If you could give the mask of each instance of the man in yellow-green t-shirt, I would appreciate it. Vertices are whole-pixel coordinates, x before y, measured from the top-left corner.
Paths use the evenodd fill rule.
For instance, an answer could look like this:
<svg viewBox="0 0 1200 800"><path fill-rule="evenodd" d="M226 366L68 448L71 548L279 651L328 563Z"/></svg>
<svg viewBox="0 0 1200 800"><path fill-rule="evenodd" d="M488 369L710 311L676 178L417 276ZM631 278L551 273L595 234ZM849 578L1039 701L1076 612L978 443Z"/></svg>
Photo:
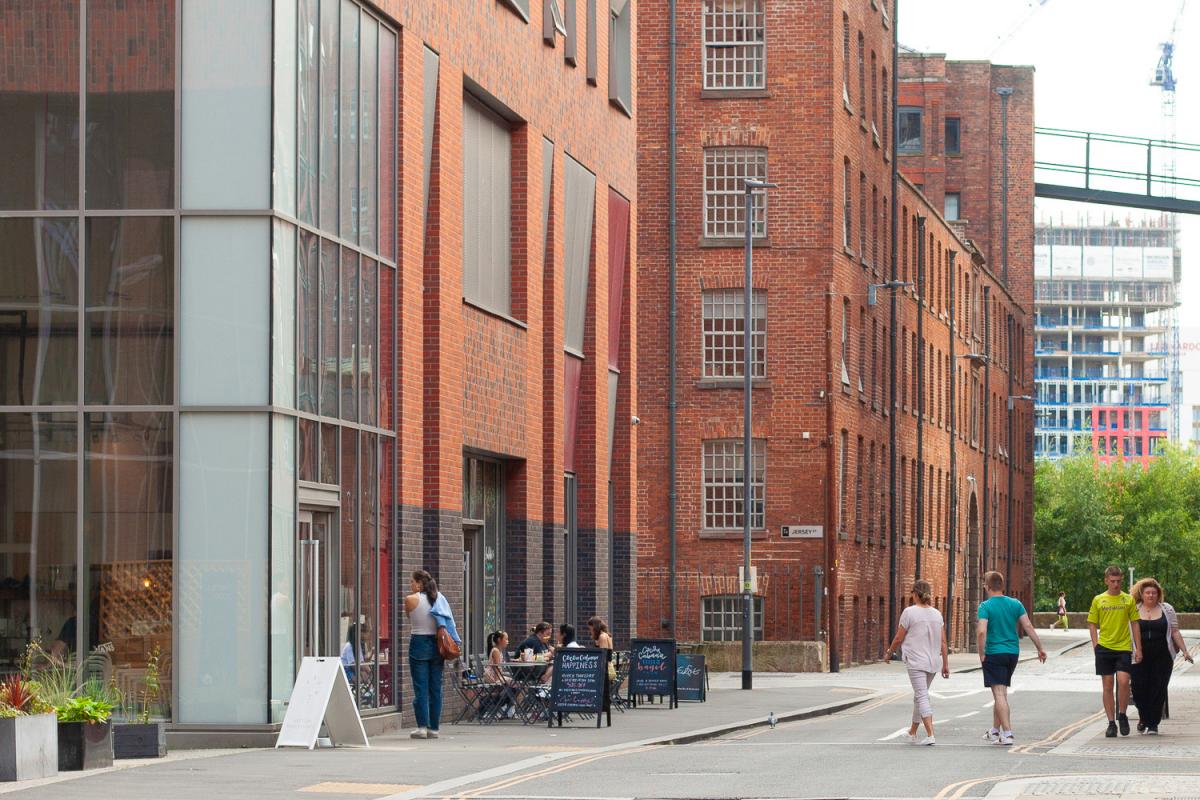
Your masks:
<svg viewBox="0 0 1200 800"><path fill-rule="evenodd" d="M1130 729L1126 712L1130 696L1130 676L1132 664L1141 660L1141 641L1138 610L1133 598L1122 590L1124 571L1118 566L1108 566L1105 572L1106 591L1093 598L1087 619L1094 652L1096 673L1102 677L1103 691L1103 705L1108 721L1105 737L1112 738L1117 737L1118 725L1122 736L1129 736ZM1114 720L1114 678L1117 686L1116 711Z"/></svg>

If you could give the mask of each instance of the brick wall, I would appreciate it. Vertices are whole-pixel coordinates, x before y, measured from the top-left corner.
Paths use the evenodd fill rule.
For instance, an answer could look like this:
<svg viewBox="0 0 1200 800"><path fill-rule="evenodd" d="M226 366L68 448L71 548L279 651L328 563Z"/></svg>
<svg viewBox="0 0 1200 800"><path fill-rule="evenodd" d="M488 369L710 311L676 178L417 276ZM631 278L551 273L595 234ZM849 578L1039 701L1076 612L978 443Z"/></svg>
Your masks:
<svg viewBox="0 0 1200 800"><path fill-rule="evenodd" d="M896 547L898 590L905 593L917 571L934 582L939 599L948 596L952 552L959 620L964 618L966 522L950 548L948 479L951 430L949 394L949 293L899 291L894 322L889 290L880 290L878 305L868 304L868 285L915 273L914 236L900 236L895 262L891 252L891 209L899 203L898 223L908 230L913 214L925 216L929 286L948 283L947 250L957 251L956 268L990 291L994 318L1025 320L1026 309L994 279L984 259L904 180L893 198L890 153L882 146L895 135L882 107L883 69L890 70L892 30L883 8L866 0L844 4L766 3L768 54L766 91L722 94L704 90L700 6L680 8L678 24L678 459L676 636L686 640L701 637L700 605L705 596L736 593L743 534L703 529L702 442L742 436L742 384L702 380L702 291L743 286L741 240L717 244L703 238L704 148L728 145L766 147L769 179L780 186L770 192L766 239L755 243L753 288L767 291L767 374L754 388L752 436L766 439L766 526L754 534L753 551L767 639L828 638L840 663L872 659L880 653L895 614L889 575L892 547ZM665 0L643 2L639 46L639 412L644 422L639 433L639 623L643 631L670 632L667 423L668 315L666 67L667 43ZM960 518L967 520L972 476L982 499L983 443L974 446L956 439ZM992 422L1006 440L1007 370L993 363L987 373ZM988 487L1002 521L1008 492L1007 462L990 446ZM923 308L921 359L928 363L922 384L911 386L917 362L911 347L919 309ZM909 526L890 528L892 448L910 475L895 481L897 518ZM989 519L990 549L1008 559L1007 525ZM823 525L824 539L784 539L782 525ZM910 473L921 437L921 533L915 527L916 490ZM897 406L889 409L890 336L898 327L896 356ZM817 617L815 568L824 570L828 594ZM1028 494L1028 447L1012 494ZM848 237L842 233L847 172L852 222ZM843 28L849 29L849 81L843 81ZM958 354L977 348L960 329ZM959 360L958 378L970 384L969 362ZM981 523L978 549L973 573L983 567ZM846 310L845 379L843 384L842 327ZM1027 394L1028 378L1016 382L1012 394ZM928 402L918 426L916 397ZM865 76L858 78L860 32ZM1025 554L1014 550L1014 574ZM847 443L842 481L842 432Z"/></svg>

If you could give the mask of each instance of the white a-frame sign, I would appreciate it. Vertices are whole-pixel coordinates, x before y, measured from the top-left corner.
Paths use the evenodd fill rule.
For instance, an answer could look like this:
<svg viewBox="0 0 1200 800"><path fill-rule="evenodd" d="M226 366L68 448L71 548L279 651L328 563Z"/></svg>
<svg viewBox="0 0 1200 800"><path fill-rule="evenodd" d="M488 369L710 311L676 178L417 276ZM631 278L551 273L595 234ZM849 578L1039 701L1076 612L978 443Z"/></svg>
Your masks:
<svg viewBox="0 0 1200 800"><path fill-rule="evenodd" d="M369 746L363 725L340 659L331 657L304 657L299 670L275 747L302 747L311 749L315 746L323 721L334 745Z"/></svg>

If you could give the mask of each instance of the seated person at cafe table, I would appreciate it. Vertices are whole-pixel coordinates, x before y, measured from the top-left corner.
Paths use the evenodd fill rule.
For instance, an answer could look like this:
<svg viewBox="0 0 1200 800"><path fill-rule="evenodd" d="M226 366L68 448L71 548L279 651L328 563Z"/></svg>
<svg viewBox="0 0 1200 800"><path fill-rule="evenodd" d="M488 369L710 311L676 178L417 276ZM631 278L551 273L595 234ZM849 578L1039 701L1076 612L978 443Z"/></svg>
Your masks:
<svg viewBox="0 0 1200 800"><path fill-rule="evenodd" d="M522 659L526 650L531 650L533 655L539 655L551 649L550 642L552 634L552 626L549 622L541 621L533 628L530 634L517 648L516 655L518 660Z"/></svg>

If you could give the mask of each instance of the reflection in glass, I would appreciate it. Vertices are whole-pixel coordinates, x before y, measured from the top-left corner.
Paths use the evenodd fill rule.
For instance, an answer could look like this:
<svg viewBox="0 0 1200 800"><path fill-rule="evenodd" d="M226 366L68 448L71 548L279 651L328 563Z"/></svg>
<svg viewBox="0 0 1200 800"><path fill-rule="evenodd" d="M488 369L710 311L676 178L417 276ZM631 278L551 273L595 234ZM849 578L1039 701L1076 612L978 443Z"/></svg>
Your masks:
<svg viewBox="0 0 1200 800"><path fill-rule="evenodd" d="M341 87L339 124L340 128L340 231L342 238L354 243L358 243L358 131L359 83L358 79L359 23L360 9L353 0L343 0L341 19Z"/></svg>
<svg viewBox="0 0 1200 800"><path fill-rule="evenodd" d="M500 548L500 466L497 462L483 461L479 463L482 475L484 535L483 570L484 605L483 609L484 629L490 631L499 629L499 566L501 557Z"/></svg>
<svg viewBox="0 0 1200 800"><path fill-rule="evenodd" d="M379 252L385 259L395 260L395 180L396 158L395 147L396 85L396 37L390 30L381 27L380 32L379 114L380 124L378 135L379 143L379 173L378 177L379 195Z"/></svg>
<svg viewBox="0 0 1200 800"><path fill-rule="evenodd" d="M376 251L376 217L377 165L376 114L378 107L378 87L377 80L379 27L372 17L364 14L362 18L362 35L360 64L361 98L359 133L359 188L358 217L361 247L369 251Z"/></svg>
<svg viewBox="0 0 1200 800"><path fill-rule="evenodd" d="M78 224L72 219L0 219L0 388L0 404L15 405L77 403L78 303Z"/></svg>
<svg viewBox="0 0 1200 800"><path fill-rule="evenodd" d="M379 706L387 706L395 703L393 691L394 665L391 656L393 651L391 602L392 548L393 529L391 516L393 506L391 502L394 468L395 440L389 437L381 437L382 449L382 459L380 463L378 486L382 500L379 515L379 539L378 578L379 596L378 606L379 670Z"/></svg>
<svg viewBox="0 0 1200 800"><path fill-rule="evenodd" d="M339 134L338 127L339 99L339 36L340 8L335 0L325 0L321 3L320 14L319 58L320 70L320 134L319 155L320 177L319 183L320 213L319 225L322 230L336 235L338 231Z"/></svg>
<svg viewBox="0 0 1200 800"><path fill-rule="evenodd" d="M87 208L172 208L174 195L175 0L143 0L135 5L124 0L88 0L87 126L85 202Z"/></svg>
<svg viewBox="0 0 1200 800"><path fill-rule="evenodd" d="M378 386L375 380L378 373L378 361L377 270L376 263L364 257L361 263L361 300L359 354L357 361L358 371L361 423L375 425L377 421Z"/></svg>
<svg viewBox="0 0 1200 800"><path fill-rule="evenodd" d="M378 705L378 647L377 636L379 629L378 605L376 592L378 553L377 531L378 527L378 509L377 436L363 433L361 440L360 540L359 553L361 566L359 571L361 608L360 634L362 643L359 696L359 707L374 707Z"/></svg>
<svg viewBox="0 0 1200 800"><path fill-rule="evenodd" d="M298 467L299 481L317 481L317 472L318 444L316 439L318 424L311 420L299 417L298 454Z"/></svg>
<svg viewBox="0 0 1200 800"><path fill-rule="evenodd" d="M316 224L318 200L319 104L318 98L320 90L318 68L319 61L318 0L299 0L298 43L298 78L299 86L297 102L298 126L297 166L298 188L298 214L301 221L310 224Z"/></svg>
<svg viewBox="0 0 1200 800"><path fill-rule="evenodd" d="M375 341L385 343L390 341L395 317L394 298L395 269L381 265L379 274L380 288L376 312L379 318L380 335ZM395 392L396 366L392 358L387 358L386 363L380 364L380 355L376 355L373 362L376 369L376 381L379 386L377 391L379 407L379 426L392 431L392 398ZM380 354L394 353L394 348L380 347Z"/></svg>
<svg viewBox="0 0 1200 800"><path fill-rule="evenodd" d="M112 681L128 696L142 689L147 661L158 652L160 678L164 690L151 712L152 717L170 719L172 644L173 551L173 426L171 413L117 413L85 414L85 471L84 562L88 571L83 614L90 619L86 651L104 644L110 660Z"/></svg>
<svg viewBox="0 0 1200 800"><path fill-rule="evenodd" d="M79 0L41 0L36 4L24 4L25 12L3 14L5 48L3 84L0 91L0 185L0 209L37 210L78 208L79 47ZM50 46L21 46L30 42L54 43Z"/></svg>
<svg viewBox="0 0 1200 800"><path fill-rule="evenodd" d="M79 624L76 613L76 486L77 432L74 414L0 414L0 497L0 671L9 672L17 668L26 643L38 638L46 649L58 655L78 651ZM95 626L97 620L93 616L88 624Z"/></svg>
<svg viewBox="0 0 1200 800"><path fill-rule="evenodd" d="M334 425L323 423L320 427L320 482L334 485L338 484L338 445L337 433L339 429Z"/></svg>
<svg viewBox="0 0 1200 800"><path fill-rule="evenodd" d="M86 301L87 334L85 360L86 402L103 404L160 405L172 403L174 323L174 233L173 220L168 217L92 217L86 223L88 258Z"/></svg>
<svg viewBox="0 0 1200 800"><path fill-rule="evenodd" d="M271 360L272 380L272 404L288 408L296 408L297 356L296 331L297 305L297 227L276 218L273 222L272 251L272 356Z"/></svg>
<svg viewBox="0 0 1200 800"><path fill-rule="evenodd" d="M341 330L340 358L338 364L338 376L341 389L341 414L343 419L357 420L358 399L356 390L357 362L359 355L358 340L358 253L347 248L342 250L341 271Z"/></svg>
<svg viewBox="0 0 1200 800"><path fill-rule="evenodd" d="M319 237L307 231L301 229L299 243L297 285L298 295L298 386L297 409L312 413L317 413L319 378L318 366L319 286Z"/></svg>
<svg viewBox="0 0 1200 800"><path fill-rule="evenodd" d="M339 600L338 649L341 653L349 642L353 644L357 655L361 658L361 638L353 635L361 628L356 592L357 567L356 552L356 531L360 510L358 504L358 462L357 447L358 431L348 428L341 428L341 500L340 513L341 527L336 551L334 571L339 575ZM357 676L352 676L351 685L357 691Z"/></svg>
<svg viewBox="0 0 1200 800"><path fill-rule="evenodd" d="M320 415L336 417L338 413L338 381L339 251L337 244L322 239L320 266L321 277L320 330Z"/></svg>

